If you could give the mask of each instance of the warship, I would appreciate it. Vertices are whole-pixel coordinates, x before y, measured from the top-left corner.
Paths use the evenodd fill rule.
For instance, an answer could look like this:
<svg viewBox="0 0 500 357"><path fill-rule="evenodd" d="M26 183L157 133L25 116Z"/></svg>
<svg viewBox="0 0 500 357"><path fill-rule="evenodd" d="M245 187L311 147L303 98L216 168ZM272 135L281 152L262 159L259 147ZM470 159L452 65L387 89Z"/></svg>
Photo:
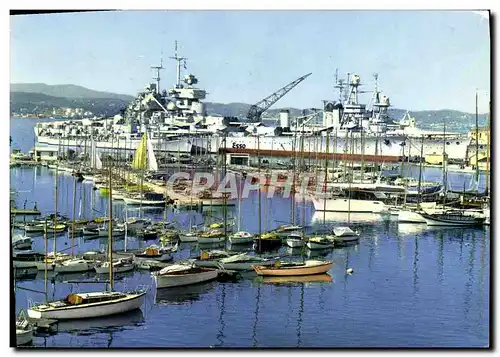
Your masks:
<svg viewBox="0 0 500 357"><path fill-rule="evenodd" d="M346 79L335 78L335 87L339 89L339 100L323 100L323 109L307 115L292 118L287 110L282 110L274 125L264 124L261 117L266 110L290 90L310 75L303 76L251 107L246 119L217 115L208 115L203 101L207 94L205 90L197 87L198 79L194 74L186 74L181 82L181 71L186 68L186 58L178 55L176 42L174 57L169 57L176 62L176 85L168 90L161 90L160 70L164 69L162 64L152 67L156 72L155 83L148 84L121 113L113 117L37 123L34 128L37 144L44 146L56 146L64 152L69 150L81 154L87 153L92 141L98 151L104 153L108 151L130 158L140 143L143 134L147 133L157 157L167 157L170 153L187 154L217 153L222 147L234 155L252 155L259 152L272 156L290 157L297 148L297 137L302 139L304 153L326 152L357 156L362 155L366 161L378 158L382 161L399 161L403 157L419 154L422 146L424 156L446 152L448 159L463 160L467 158L467 149L472 139L465 134L427 131L418 128L414 119L407 112L401 120L394 122L389 116L390 99L378 89L378 75L375 75L375 87L369 106L359 102L361 80L358 74L348 74Z"/></svg>

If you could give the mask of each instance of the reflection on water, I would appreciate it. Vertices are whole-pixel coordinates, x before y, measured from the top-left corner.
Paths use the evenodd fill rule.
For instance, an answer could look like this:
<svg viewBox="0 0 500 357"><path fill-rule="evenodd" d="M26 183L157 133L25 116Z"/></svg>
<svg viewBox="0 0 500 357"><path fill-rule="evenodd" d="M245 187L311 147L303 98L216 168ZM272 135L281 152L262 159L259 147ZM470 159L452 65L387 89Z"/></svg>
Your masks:
<svg viewBox="0 0 500 357"><path fill-rule="evenodd" d="M144 323L144 317L140 308L123 314L112 315L108 316L89 319L63 320L59 321L57 327L57 331L60 332L70 333L78 335L88 335L105 332L113 332L120 331L128 327L136 326Z"/></svg>
<svg viewBox="0 0 500 357"><path fill-rule="evenodd" d="M217 284L216 282L212 281L212 282L196 284L191 285L168 288L156 289L156 297L155 299L157 303L183 304L184 303L191 302L199 300L201 296L211 291Z"/></svg>
<svg viewBox="0 0 500 357"><path fill-rule="evenodd" d="M273 284L296 285L304 285L304 283L329 283L333 282L332 276L327 273L323 274L303 276L272 276L258 277L253 280L257 283Z"/></svg>
<svg viewBox="0 0 500 357"><path fill-rule="evenodd" d="M421 224L407 223L398 223L397 228L398 226L398 233L401 235L415 235L423 232L427 229L427 225L425 223Z"/></svg>

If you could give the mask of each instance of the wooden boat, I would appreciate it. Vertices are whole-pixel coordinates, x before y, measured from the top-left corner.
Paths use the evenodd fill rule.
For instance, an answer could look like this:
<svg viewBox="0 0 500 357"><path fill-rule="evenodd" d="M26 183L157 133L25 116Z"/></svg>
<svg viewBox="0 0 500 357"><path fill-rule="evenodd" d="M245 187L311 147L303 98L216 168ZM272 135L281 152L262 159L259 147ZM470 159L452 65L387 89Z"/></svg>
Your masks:
<svg viewBox="0 0 500 357"><path fill-rule="evenodd" d="M254 238L254 246L256 250L261 252L264 251L279 249L280 248L282 244L282 240L280 236L276 233L274 232L270 232L264 234L259 237Z"/></svg>
<svg viewBox="0 0 500 357"><path fill-rule="evenodd" d="M157 288L166 288L180 286L190 285L208 281L216 279L218 275L218 269L207 268L203 268L191 265L175 264L164 268L158 272L154 273L153 275Z"/></svg>
<svg viewBox="0 0 500 357"><path fill-rule="evenodd" d="M28 310L29 317L36 319L54 319L59 320L89 318L112 315L122 313L140 308L143 302L146 291L142 290L135 290L137 291L123 292L106 291L100 292L80 293L70 294L64 299L53 301L32 306Z"/></svg>
<svg viewBox="0 0 500 357"><path fill-rule="evenodd" d="M121 273L130 271L134 269L135 268L135 264L128 259L120 259L120 260L113 262L113 273ZM105 274L109 273L109 266L110 266L109 262L105 262L103 263L94 267L94 268L97 274Z"/></svg>
<svg viewBox="0 0 500 357"><path fill-rule="evenodd" d="M65 231L66 229L66 225L64 224L58 224L54 226L53 223L52 225L45 227L44 228L45 232L48 233L61 233Z"/></svg>
<svg viewBox="0 0 500 357"><path fill-rule="evenodd" d="M240 231L230 235L228 239L231 244L244 244L253 242L254 238L254 235L249 233L249 232L244 231Z"/></svg>
<svg viewBox="0 0 500 357"><path fill-rule="evenodd" d="M16 345L21 346L26 345L31 343L33 339L33 326L26 317L24 310L21 310L18 315L16 319Z"/></svg>
<svg viewBox="0 0 500 357"><path fill-rule="evenodd" d="M422 212L420 213L425 220L428 226L479 226L483 225L486 218L485 216L482 217L469 215L465 214L465 212L461 210L451 210L438 213L428 213Z"/></svg>
<svg viewBox="0 0 500 357"><path fill-rule="evenodd" d="M353 231L350 227L344 226L340 227L337 227L333 228L333 232L336 237L342 237L355 236L359 236L359 232L357 231Z"/></svg>
<svg viewBox="0 0 500 357"><path fill-rule="evenodd" d="M201 234L198 238L198 243L201 244L213 243L224 242L225 238L225 233L220 231L221 230L211 230L209 231Z"/></svg>
<svg viewBox="0 0 500 357"><path fill-rule="evenodd" d="M325 237L318 236L314 236L309 238L306 244L307 248L312 249L310 250L323 249L329 249L334 247L334 241L329 239Z"/></svg>
<svg viewBox="0 0 500 357"><path fill-rule="evenodd" d="M271 266L275 263L275 259L268 259L253 255L250 255L246 253L243 253L220 259L219 262L220 266L226 270L239 270L237 271L246 270L252 270L253 265L267 266Z"/></svg>
<svg viewBox="0 0 500 357"><path fill-rule="evenodd" d="M138 253L134 254L135 260L137 261L143 259L162 261L169 261L173 259L173 254L177 249L177 245L171 248L166 248L155 245L151 245L145 249L142 253Z"/></svg>
<svg viewBox="0 0 500 357"><path fill-rule="evenodd" d="M24 226L25 232L29 233L40 232L44 232L44 227L45 227L43 223L28 223Z"/></svg>
<svg viewBox="0 0 500 357"><path fill-rule="evenodd" d="M307 260L302 263L289 262L291 263L277 262L274 266L270 267L254 265L253 267L255 271L258 275L265 276L292 276L307 275L322 274L327 272L334 263L330 261L312 260Z"/></svg>

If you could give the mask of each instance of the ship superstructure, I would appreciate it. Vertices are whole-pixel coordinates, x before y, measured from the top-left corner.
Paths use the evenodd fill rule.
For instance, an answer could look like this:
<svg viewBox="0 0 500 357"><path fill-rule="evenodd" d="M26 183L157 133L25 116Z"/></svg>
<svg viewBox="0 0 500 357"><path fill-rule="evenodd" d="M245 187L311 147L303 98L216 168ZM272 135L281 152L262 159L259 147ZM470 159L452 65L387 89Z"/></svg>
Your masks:
<svg viewBox="0 0 500 357"><path fill-rule="evenodd" d="M288 111L281 111L278 123L273 126L265 125L260 118L262 111L250 121L215 115L207 115L203 101L207 94L205 90L197 87L198 78L192 74L186 74L181 82L182 69L186 69L186 58L178 55L176 42L175 54L172 58L176 64L176 82L174 87L167 90L161 90L160 73L164 65L151 67L156 71L155 83L151 83L135 97L122 113L111 118L38 123L35 127L35 133L39 143L69 148L77 152L86 152L92 138L98 150L123 149L117 151L129 155L139 144L143 133L147 132L158 157L167 152L182 153L217 153L222 145L234 154L252 155L259 150L282 156L291 156L294 150L298 150L297 137L303 137L305 153L326 152L361 156L368 161L372 158L391 158L396 161L403 156L419 156L423 136L424 155L442 153L445 149L449 159L462 160L466 158L467 147L472 139L463 134L423 131L416 127L415 121L407 112L401 121L395 123L389 116L390 99L379 90L378 75L374 75L375 83L370 106L360 103L359 95L367 92L361 90L362 83L359 75L348 73L347 80L335 78L335 88L339 89L338 100L323 100L323 109L307 115L292 118ZM265 98L264 111L295 86L309 76L309 74L298 79Z"/></svg>

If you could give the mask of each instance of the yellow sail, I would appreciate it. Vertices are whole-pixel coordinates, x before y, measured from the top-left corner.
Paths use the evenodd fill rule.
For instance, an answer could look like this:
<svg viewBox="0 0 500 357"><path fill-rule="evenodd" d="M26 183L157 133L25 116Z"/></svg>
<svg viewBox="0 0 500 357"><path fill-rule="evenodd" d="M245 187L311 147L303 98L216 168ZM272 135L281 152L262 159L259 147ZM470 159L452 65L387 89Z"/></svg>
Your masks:
<svg viewBox="0 0 500 357"><path fill-rule="evenodd" d="M135 152L132 164L132 168L137 169L145 169L147 164L147 136L145 132L138 147Z"/></svg>

